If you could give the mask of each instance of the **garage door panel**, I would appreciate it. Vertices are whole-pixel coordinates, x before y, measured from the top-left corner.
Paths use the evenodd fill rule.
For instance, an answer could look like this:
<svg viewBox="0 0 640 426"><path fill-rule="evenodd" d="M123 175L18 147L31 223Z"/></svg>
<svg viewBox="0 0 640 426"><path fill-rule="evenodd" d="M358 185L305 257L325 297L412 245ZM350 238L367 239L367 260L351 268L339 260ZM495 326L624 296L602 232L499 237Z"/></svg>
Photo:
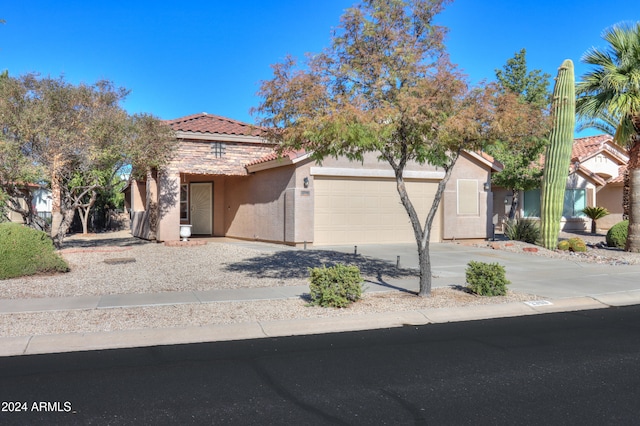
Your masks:
<svg viewBox="0 0 640 426"><path fill-rule="evenodd" d="M314 191L315 195L314 208L315 219L314 230L314 245L328 244L389 243L415 241L412 228L407 214L401 203L397 192L395 180L391 179L315 177L314 182ZM436 181L406 181L409 195L422 222L430 208L437 185ZM432 241L439 241L440 231L440 223L437 215L432 228Z"/></svg>

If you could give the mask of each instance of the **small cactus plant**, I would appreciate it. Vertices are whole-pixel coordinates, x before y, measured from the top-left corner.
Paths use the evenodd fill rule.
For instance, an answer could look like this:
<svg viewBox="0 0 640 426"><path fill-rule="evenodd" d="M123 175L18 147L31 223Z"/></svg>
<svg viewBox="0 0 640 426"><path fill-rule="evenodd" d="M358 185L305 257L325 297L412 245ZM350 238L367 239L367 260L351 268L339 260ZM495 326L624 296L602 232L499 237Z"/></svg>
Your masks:
<svg viewBox="0 0 640 426"><path fill-rule="evenodd" d="M550 136L550 142L546 153L541 196L541 241L543 246L548 249L554 249L557 245L564 200L564 195L573 142L575 123L575 97L574 70L573 61L566 59L558 70L558 75L554 86L552 107L553 127Z"/></svg>
<svg viewBox="0 0 640 426"><path fill-rule="evenodd" d="M576 237L568 239L569 246L571 251L576 252L586 252L587 250L585 241L580 238Z"/></svg>
<svg viewBox="0 0 640 426"><path fill-rule="evenodd" d="M583 252L587 251L586 247L586 243L581 238L575 237L568 240L563 240L558 243L557 249L562 251Z"/></svg>

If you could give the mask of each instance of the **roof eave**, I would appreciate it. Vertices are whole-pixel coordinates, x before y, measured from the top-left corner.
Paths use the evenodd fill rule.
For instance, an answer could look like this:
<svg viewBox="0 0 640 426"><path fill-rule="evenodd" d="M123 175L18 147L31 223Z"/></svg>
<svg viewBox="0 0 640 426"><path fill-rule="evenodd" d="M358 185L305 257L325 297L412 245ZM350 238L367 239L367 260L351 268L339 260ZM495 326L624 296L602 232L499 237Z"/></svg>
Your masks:
<svg viewBox="0 0 640 426"><path fill-rule="evenodd" d="M311 153L306 153L292 159L289 156L279 157L275 159L260 163L245 166L248 172L251 173L284 166L297 164L305 160L311 156Z"/></svg>
<svg viewBox="0 0 640 426"><path fill-rule="evenodd" d="M243 135L238 135L215 133L189 132L185 131L176 131L175 134L177 139L188 140L188 139L195 140L202 140L216 142L229 142L250 143L254 143L274 145L274 144L266 139L259 136Z"/></svg>
<svg viewBox="0 0 640 426"><path fill-rule="evenodd" d="M473 151L469 151L465 150L463 152L485 165L492 169L493 171L498 172L502 171L504 167L503 166L503 165L496 160L492 162L488 160L488 159L477 153Z"/></svg>

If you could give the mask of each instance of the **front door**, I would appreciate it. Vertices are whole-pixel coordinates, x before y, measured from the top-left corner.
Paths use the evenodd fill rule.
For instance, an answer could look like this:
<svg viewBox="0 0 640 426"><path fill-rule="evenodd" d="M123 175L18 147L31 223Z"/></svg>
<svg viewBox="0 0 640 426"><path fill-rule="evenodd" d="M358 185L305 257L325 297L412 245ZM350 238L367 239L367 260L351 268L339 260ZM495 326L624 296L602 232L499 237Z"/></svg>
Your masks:
<svg viewBox="0 0 640 426"><path fill-rule="evenodd" d="M191 183L191 201L190 205L191 215L192 234L207 235L212 235L212 183Z"/></svg>

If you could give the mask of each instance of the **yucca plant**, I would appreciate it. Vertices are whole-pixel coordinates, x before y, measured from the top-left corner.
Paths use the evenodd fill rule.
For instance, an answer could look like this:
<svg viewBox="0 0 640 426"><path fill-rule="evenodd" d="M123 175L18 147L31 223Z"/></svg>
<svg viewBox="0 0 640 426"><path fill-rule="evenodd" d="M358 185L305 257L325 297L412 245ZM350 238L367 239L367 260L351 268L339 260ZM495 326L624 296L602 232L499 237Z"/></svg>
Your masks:
<svg viewBox="0 0 640 426"><path fill-rule="evenodd" d="M597 220L610 214L606 208L597 206L591 206L583 209L582 211L585 215L591 219L591 233L594 234L596 233L596 222Z"/></svg>

